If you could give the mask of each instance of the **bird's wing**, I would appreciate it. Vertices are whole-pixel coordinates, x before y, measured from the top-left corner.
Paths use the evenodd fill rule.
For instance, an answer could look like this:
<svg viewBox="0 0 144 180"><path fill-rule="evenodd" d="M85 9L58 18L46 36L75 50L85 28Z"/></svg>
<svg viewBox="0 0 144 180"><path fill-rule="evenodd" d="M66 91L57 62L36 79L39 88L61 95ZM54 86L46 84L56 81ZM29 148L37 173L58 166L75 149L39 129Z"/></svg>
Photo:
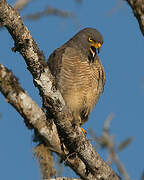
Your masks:
<svg viewBox="0 0 144 180"><path fill-rule="evenodd" d="M62 64L65 59L66 59L67 63L68 61L71 66L71 61L72 63L76 63L75 58L78 61L77 59L79 59L79 62L81 58L78 50L75 51L75 49L71 47L65 47L65 45L61 47L56 49L50 56L47 63L52 74L55 78L56 82L56 86L60 78L60 73L62 68ZM73 70L74 72L74 69Z"/></svg>
<svg viewBox="0 0 144 180"><path fill-rule="evenodd" d="M62 61L62 56L65 50L66 49L61 48L59 48L55 50L50 56L48 60L47 65L48 65L52 75L56 78L58 77L61 69Z"/></svg>
<svg viewBox="0 0 144 180"><path fill-rule="evenodd" d="M105 77L105 73L103 65L102 65L100 60L98 56L95 58L97 58L96 62L97 60L96 64L97 62L98 72L98 77L97 75L98 80L102 82L102 90L103 88L102 92L103 92L105 83L106 81Z"/></svg>

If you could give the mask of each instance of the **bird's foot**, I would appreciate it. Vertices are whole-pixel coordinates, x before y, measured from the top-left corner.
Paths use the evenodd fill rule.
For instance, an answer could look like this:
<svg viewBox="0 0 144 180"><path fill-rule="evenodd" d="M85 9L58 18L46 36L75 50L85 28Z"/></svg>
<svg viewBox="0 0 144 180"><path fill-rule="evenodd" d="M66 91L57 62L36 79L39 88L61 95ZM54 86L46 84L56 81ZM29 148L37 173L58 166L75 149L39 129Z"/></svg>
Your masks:
<svg viewBox="0 0 144 180"><path fill-rule="evenodd" d="M82 132L86 135L87 135L87 131L86 133L85 129L81 128Z"/></svg>

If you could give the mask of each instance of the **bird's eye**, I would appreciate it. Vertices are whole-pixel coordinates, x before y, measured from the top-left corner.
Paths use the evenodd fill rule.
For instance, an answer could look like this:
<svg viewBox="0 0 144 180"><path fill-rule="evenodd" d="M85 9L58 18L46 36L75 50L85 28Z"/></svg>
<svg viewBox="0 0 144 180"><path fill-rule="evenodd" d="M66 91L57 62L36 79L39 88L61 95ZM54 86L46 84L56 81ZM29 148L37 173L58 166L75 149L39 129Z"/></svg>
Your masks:
<svg viewBox="0 0 144 180"><path fill-rule="evenodd" d="M93 42L93 40L91 38L90 36L88 40L90 41L88 42Z"/></svg>

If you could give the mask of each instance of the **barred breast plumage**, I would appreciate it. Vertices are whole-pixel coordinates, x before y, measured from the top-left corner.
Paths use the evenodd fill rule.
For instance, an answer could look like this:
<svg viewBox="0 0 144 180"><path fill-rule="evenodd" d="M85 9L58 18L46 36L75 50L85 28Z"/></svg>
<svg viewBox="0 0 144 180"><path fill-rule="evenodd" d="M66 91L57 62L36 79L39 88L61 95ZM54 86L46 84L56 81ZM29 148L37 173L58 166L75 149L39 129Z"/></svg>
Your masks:
<svg viewBox="0 0 144 180"><path fill-rule="evenodd" d="M100 61L98 55L94 57L92 62L91 63L88 57L85 53L82 53L83 50L76 45L76 48L70 40L70 43L65 43L62 47L55 50L50 57L48 61L48 65L50 69L52 74L54 75L56 82L56 86L60 91L64 99L67 106L70 110L72 113L74 117L74 122L71 122L81 125L88 120L89 115L94 106L95 106L100 95L103 91L104 87L105 77L103 66L102 66Z"/></svg>

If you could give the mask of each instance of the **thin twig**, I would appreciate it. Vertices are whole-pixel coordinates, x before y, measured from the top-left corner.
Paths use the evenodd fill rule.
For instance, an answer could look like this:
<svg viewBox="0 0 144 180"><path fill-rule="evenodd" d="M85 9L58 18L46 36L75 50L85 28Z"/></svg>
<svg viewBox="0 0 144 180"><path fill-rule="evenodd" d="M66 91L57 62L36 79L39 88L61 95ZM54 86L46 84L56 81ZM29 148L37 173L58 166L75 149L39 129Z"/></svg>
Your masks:
<svg viewBox="0 0 144 180"><path fill-rule="evenodd" d="M55 8L53 8L49 6L49 8L48 6L45 10L38 12L37 12L33 14L29 14L24 16L23 18L27 20L36 20L41 18L45 16L51 15L55 16L59 16L65 18L73 17L73 13L72 13L62 10Z"/></svg>

